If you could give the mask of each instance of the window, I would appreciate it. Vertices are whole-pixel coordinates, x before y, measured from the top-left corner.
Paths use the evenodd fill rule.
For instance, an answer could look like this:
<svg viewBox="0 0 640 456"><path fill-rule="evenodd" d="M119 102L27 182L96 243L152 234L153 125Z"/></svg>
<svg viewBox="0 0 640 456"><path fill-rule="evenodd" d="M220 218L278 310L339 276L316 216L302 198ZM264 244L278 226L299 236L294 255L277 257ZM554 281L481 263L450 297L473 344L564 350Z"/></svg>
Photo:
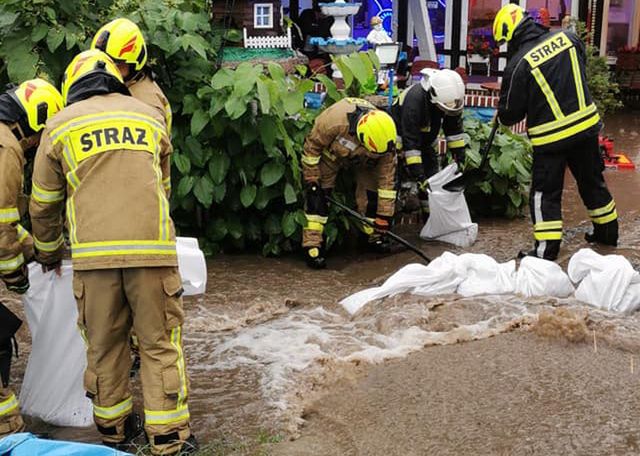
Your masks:
<svg viewBox="0 0 640 456"><path fill-rule="evenodd" d="M254 6L254 28L273 28L273 3L256 3Z"/></svg>

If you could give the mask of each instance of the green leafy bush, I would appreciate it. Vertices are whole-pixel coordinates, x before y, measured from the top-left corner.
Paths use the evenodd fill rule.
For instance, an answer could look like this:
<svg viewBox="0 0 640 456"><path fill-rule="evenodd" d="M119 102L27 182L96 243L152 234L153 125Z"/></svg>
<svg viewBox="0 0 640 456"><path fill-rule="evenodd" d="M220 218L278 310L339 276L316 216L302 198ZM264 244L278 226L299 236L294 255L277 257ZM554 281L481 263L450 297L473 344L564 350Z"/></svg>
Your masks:
<svg viewBox="0 0 640 456"><path fill-rule="evenodd" d="M513 133L508 128L500 127L489 153L490 159L484 169L483 178L475 182L465 190L465 194L472 212L479 215L504 216L511 218L521 215L527 204L528 189L531 180L532 152L529 141L523 136ZM481 151L488 139L491 127L487 124L474 119L465 118L464 123L465 131L469 136L469 144L465 166L466 170L478 168L481 160Z"/></svg>

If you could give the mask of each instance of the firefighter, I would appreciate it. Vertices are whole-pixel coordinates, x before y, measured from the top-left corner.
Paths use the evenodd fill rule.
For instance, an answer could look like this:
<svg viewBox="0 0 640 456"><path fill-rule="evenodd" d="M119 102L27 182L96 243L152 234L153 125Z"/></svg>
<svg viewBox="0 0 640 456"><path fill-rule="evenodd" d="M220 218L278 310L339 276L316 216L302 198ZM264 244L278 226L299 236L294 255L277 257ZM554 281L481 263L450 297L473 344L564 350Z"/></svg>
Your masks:
<svg viewBox="0 0 640 456"><path fill-rule="evenodd" d="M169 203L161 184L168 174L171 145L163 116L146 104L130 96L119 71L107 55L100 50L88 50L76 56L63 74L62 91L65 108L47 124L36 156L33 177L34 192L29 207L37 250L36 260L50 268L59 263L63 255L62 216L65 207L74 270L73 289L79 312L79 326L87 344L87 367L84 378L85 388L94 405L94 420L105 444L125 450L139 432L139 417L134 413L129 377L131 363L128 336L133 326L138 337L141 357L141 380L144 403L144 426L153 454L174 454L194 451L198 446L189 426L188 382L182 344L183 317L181 277L178 272L174 225L169 214Z"/></svg>
<svg viewBox="0 0 640 456"><path fill-rule="evenodd" d="M425 180L437 173L439 168L436 149L438 142L438 136L442 128L446 138L448 151L459 165L464 162L466 142L463 132L462 114L464 105L465 85L459 74L451 70L425 69L421 71L423 78L420 84L416 84L402 92L392 107L392 112L401 140L402 155L404 162L404 169L409 179L418 183L420 199L423 213L428 214L428 206Z"/></svg>
<svg viewBox="0 0 640 456"><path fill-rule="evenodd" d="M593 224L593 233L586 235L586 241L616 246L618 238L618 226L616 206L603 178L603 163L599 153L598 134L601 127L600 117L589 93L585 72L585 49L580 39L570 31L564 30L553 32L536 23L520 6L509 4L500 9L494 20L493 31L496 43L507 42L509 59L503 78L498 113L500 123L512 126L526 117L529 137L534 150L530 204L535 243L534 250L519 253L555 261L558 256L562 235L561 201L564 176L567 165L576 180L580 195L587 209Z"/></svg>
<svg viewBox="0 0 640 456"><path fill-rule="evenodd" d="M168 131L171 135L172 121L172 111L168 99L155 81L155 75L146 64L148 59L146 44L144 37L138 26L130 20L123 18L118 18L105 25L97 32L92 41L91 48L101 50L109 55L116 64L132 96L155 108L164 116Z"/></svg>
<svg viewBox="0 0 640 456"><path fill-rule="evenodd" d="M32 158L40 139L40 133L49 117L62 109L62 97L56 88L42 79L35 79L24 82L0 95L0 275L8 290L21 294L25 293L29 287L27 263L34 257L33 241L30 235L19 223L26 210L27 200L23 193L24 168L28 160ZM20 414L17 398L9 387L10 368L13 350L11 341L22 322L9 310L0 303L0 375L2 383L0 390L0 436L21 431L25 428Z"/></svg>
<svg viewBox="0 0 640 456"><path fill-rule="evenodd" d="M372 250L383 252L388 250L388 245L380 233L388 230L394 214L396 194L395 187L396 157L395 146L397 135L393 119L386 113L377 109L367 101L355 98L348 98L337 102L318 116L310 133L305 141L302 159L304 180L306 185L306 212L307 224L303 231L303 245L308 266L315 269L320 269L326 266L323 244L323 231L328 217L328 206L325 196L331 192L335 185L338 172L345 168L351 168L355 175L357 210L375 223L376 231L363 226Z"/></svg>

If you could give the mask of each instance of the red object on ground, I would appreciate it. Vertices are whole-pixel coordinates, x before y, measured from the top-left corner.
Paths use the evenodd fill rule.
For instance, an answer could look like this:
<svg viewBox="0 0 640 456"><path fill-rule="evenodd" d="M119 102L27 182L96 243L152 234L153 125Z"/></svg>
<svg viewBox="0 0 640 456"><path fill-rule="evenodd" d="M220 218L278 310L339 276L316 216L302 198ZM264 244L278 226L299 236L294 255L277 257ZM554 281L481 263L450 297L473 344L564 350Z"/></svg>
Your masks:
<svg viewBox="0 0 640 456"><path fill-rule="evenodd" d="M618 153L614 152L614 140L606 136L599 135L599 141L600 149L604 163L606 168L615 169L628 169L632 170L636 168L633 162L623 153Z"/></svg>

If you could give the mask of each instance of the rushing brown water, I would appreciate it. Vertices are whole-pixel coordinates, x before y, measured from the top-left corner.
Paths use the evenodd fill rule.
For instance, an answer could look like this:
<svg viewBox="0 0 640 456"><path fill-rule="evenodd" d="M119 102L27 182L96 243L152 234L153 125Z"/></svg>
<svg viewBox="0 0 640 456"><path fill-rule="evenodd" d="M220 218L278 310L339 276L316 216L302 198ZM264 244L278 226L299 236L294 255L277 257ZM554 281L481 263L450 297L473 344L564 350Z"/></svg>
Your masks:
<svg viewBox="0 0 640 456"><path fill-rule="evenodd" d="M202 442L219 439L253 440L261 431L300 439L267 448L275 454L560 454L632 454L640 452L638 374L640 359L640 316L620 317L581 306L577 301L551 298L525 299L515 296L487 296L471 298L444 296L430 298L402 295L369 304L351 317L336 303L351 293L376 284L407 263L418 261L409 251L385 257L347 252L331 256L329 271L309 271L299 258L269 259L249 255L217 257L210 261L208 291L204 297L186 299L185 345L192 387L190 404L194 430ZM617 203L621 224L620 248L597 251L624 254L634 265L640 264L640 202L640 179L637 172L608 171L605 176ZM467 251L490 254L499 261L511 260L518 250L532 246L529 218L514 220L481 220L478 241ZM571 177L567 175L563 207L566 234L560 261L565 267L570 255L587 245L582 238L591 225ZM616 138L616 147L640 163L640 118L627 113L608 120L606 130ZM34 430L48 430L57 438L97 441L95 430L51 428L34 422ZM442 244L419 242L415 227L403 227L402 233L418 243L431 258L446 250L463 253ZM14 379L23 375L28 349L28 330L20 331L23 353L14 370ZM19 309L19 301L10 298L10 307Z"/></svg>

